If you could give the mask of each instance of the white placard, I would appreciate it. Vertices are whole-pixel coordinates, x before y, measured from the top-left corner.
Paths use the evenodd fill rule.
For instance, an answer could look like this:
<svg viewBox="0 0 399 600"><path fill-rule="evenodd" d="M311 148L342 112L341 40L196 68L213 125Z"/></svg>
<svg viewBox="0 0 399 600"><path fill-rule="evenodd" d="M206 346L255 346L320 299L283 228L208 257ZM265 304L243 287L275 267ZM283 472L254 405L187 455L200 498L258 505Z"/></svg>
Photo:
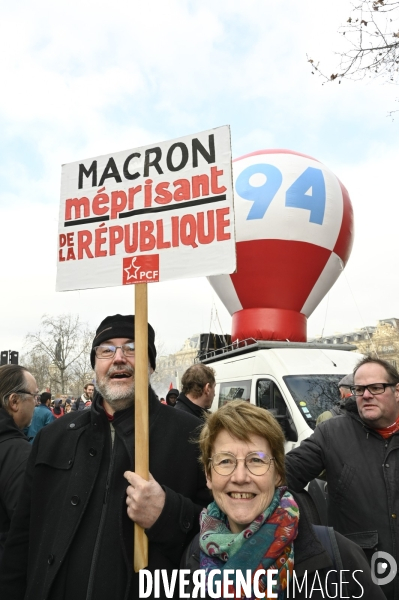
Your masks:
<svg viewBox="0 0 399 600"><path fill-rule="evenodd" d="M235 236L232 183L230 126L222 127L169 141L105 155L63 165L62 172L57 265L57 291L104 287L232 273L236 270Z"/></svg>

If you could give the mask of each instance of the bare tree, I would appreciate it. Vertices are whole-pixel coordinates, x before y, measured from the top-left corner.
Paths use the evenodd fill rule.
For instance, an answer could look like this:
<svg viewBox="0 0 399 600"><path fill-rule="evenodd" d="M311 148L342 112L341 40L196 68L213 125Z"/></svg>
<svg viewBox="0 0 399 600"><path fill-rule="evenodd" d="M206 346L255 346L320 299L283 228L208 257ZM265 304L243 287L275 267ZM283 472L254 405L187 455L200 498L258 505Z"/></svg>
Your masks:
<svg viewBox="0 0 399 600"><path fill-rule="evenodd" d="M41 320L41 329L37 332L28 334L26 340L31 347L31 352L40 354L44 354L48 357L50 362L49 369L51 378L59 387L62 394L64 394L73 375L72 367L85 353L89 354L88 345L89 334L86 324L81 323L78 315L65 314L56 316L44 315Z"/></svg>
<svg viewBox="0 0 399 600"><path fill-rule="evenodd" d="M70 379L72 382L69 387L74 396L80 396L83 391L84 385L92 381L94 377L94 372L91 365L90 358L91 347L92 341L95 336L95 332L85 331L82 339L82 343L84 350L82 354L75 360L70 369Z"/></svg>
<svg viewBox="0 0 399 600"><path fill-rule="evenodd" d="M345 25L341 27L339 31L347 40L347 49L339 53L340 59L339 70L331 75L324 74L319 63L308 57L313 73L317 71L325 80L331 81L338 80L340 84L343 78L360 79L367 77L375 78L380 77L389 83L399 83L399 0L362 0L352 6L352 11Z"/></svg>
<svg viewBox="0 0 399 600"><path fill-rule="evenodd" d="M39 390L42 391L50 386L50 376L49 367L51 362L49 356L44 352L37 349L21 356L20 363L35 377Z"/></svg>

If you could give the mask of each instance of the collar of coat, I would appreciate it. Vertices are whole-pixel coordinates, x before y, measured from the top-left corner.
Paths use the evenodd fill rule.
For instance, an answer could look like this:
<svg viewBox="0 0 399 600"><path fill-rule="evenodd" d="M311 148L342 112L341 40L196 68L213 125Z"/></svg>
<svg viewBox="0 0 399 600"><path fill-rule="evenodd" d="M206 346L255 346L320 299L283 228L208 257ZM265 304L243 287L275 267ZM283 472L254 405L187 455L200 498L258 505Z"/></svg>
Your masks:
<svg viewBox="0 0 399 600"><path fill-rule="evenodd" d="M102 429L110 426L105 412L102 403L103 398L99 392L95 392L90 410L76 411L68 413L62 421L68 429L75 431L88 426L90 422L96 428ZM114 413L114 418L112 422L113 426L122 428L124 434L128 434L134 431L134 405L126 409ZM152 388L150 386L148 395L149 415L150 421L154 419L161 407L166 408L158 400Z"/></svg>
<svg viewBox="0 0 399 600"><path fill-rule="evenodd" d="M185 394L181 393L180 393L177 399L176 404L177 402L181 402L184 404L194 412L196 412L200 417L204 413L209 413L210 411L191 401Z"/></svg>
<svg viewBox="0 0 399 600"><path fill-rule="evenodd" d="M26 440L27 439L23 432L16 425L11 415L7 412L5 408L1 407L0 410L0 443L7 440L16 438L20 438Z"/></svg>

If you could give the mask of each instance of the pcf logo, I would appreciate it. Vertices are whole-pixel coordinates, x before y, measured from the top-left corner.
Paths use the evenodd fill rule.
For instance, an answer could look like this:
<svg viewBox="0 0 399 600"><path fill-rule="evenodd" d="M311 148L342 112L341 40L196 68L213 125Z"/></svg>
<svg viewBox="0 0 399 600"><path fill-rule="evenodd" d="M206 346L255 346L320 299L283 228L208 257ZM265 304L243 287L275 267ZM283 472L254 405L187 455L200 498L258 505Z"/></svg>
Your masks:
<svg viewBox="0 0 399 600"><path fill-rule="evenodd" d="M148 282L159 282L159 254L155 255L146 255L123 258L123 285L127 285Z"/></svg>

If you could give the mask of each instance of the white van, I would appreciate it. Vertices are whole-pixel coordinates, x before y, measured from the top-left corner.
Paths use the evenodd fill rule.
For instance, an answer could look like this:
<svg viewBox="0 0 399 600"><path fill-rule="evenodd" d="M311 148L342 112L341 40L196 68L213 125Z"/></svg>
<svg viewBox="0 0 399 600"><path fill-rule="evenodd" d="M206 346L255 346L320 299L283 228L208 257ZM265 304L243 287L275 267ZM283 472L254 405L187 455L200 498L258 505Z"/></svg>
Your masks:
<svg viewBox="0 0 399 600"><path fill-rule="evenodd" d="M289 451L310 435L315 427L317 417L332 406L339 399L338 382L346 375L352 372L357 363L362 359L364 355L351 351L357 348L352 345L319 344L305 343L261 341L253 342L235 349L232 345L226 349L211 352L200 361L215 369L217 385L212 411L229 401L236 399L245 400L271 411L280 423L285 433L286 438L285 451Z"/></svg>

